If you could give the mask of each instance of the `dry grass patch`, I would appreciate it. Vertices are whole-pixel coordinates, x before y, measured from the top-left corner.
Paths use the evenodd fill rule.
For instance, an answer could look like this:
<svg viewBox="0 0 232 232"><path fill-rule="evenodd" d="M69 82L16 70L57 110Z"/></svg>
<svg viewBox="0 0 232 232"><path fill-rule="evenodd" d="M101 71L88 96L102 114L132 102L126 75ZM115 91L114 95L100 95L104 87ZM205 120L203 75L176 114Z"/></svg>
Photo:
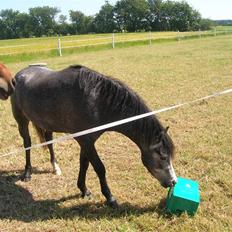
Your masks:
<svg viewBox="0 0 232 232"><path fill-rule="evenodd" d="M138 148L128 139L117 133L107 133L102 136L97 143L97 148L106 167L108 181L113 193L121 205L117 211L104 206L104 199L101 193L97 177L92 168L88 172L87 185L93 193L93 199L80 199L76 181L79 165L79 145L73 141L68 141L55 145L55 150L63 175L58 177L52 174L50 165L48 152L41 149L31 151L34 170L31 182L23 183L18 178L24 167L24 154L1 158L0 167L0 231L151 231L230 231L232 227L232 212L231 208L232 192L232 160L231 137L232 95L227 95L158 115L164 125L170 125L170 133L176 146L176 157L174 166L178 175L199 181L201 192L201 202L199 210L193 218L184 214L179 217L166 215L164 208L164 202L167 192L147 172L141 162ZM232 84L232 36L224 37L138 47L80 54L60 58L43 60L52 68L60 69L74 63L83 64L108 75L116 77L125 82L145 99L151 109L155 109L190 100L210 94L216 91L231 88ZM18 133L16 124L13 119L9 102L0 102L0 125L1 151L6 152L22 145L22 141ZM14 73L26 66L29 62L9 64ZM39 142L32 129L32 139L34 143Z"/></svg>

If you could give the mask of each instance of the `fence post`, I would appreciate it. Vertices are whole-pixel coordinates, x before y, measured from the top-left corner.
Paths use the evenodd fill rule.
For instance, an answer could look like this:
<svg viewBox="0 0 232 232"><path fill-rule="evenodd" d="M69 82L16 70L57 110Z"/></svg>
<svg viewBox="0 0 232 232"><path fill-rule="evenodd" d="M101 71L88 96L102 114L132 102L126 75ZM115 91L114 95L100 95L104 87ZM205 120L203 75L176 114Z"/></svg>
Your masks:
<svg viewBox="0 0 232 232"><path fill-rule="evenodd" d="M112 47L114 50L115 46L115 34L113 32L112 37Z"/></svg>
<svg viewBox="0 0 232 232"><path fill-rule="evenodd" d="M150 30L149 35L149 43L151 47L152 44L152 34Z"/></svg>
<svg viewBox="0 0 232 232"><path fill-rule="evenodd" d="M201 33L201 29L199 29L199 36L200 40L202 36Z"/></svg>
<svg viewBox="0 0 232 232"><path fill-rule="evenodd" d="M214 36L217 36L217 30L215 26L214 31Z"/></svg>
<svg viewBox="0 0 232 232"><path fill-rule="evenodd" d="M62 52L61 43L60 36L58 39L58 46L59 56L62 57Z"/></svg>
<svg viewBox="0 0 232 232"><path fill-rule="evenodd" d="M178 32L177 37L179 43L180 41L180 33L178 29Z"/></svg>

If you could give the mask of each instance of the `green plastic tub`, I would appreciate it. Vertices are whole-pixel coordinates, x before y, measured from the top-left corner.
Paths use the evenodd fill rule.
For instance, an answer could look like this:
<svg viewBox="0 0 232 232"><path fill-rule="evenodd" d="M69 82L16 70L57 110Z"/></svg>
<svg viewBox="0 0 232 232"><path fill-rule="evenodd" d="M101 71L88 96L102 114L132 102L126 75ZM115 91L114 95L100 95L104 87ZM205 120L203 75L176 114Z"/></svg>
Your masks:
<svg viewBox="0 0 232 232"><path fill-rule="evenodd" d="M189 214L193 216L196 212L200 202L200 199L199 186L198 182L192 180L179 177L178 176L178 181L173 188L170 188L168 193L167 200L167 211L174 214L180 214L185 211Z"/></svg>

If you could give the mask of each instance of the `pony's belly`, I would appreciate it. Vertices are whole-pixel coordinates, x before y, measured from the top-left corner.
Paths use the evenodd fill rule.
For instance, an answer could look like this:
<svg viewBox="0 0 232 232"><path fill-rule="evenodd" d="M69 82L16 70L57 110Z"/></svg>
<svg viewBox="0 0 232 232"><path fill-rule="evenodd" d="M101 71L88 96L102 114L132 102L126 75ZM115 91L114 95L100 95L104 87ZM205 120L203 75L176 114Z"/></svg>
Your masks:
<svg viewBox="0 0 232 232"><path fill-rule="evenodd" d="M40 128L50 131L55 132L60 132L71 133L75 132L89 128L94 124L92 119L86 111L76 104L65 104L61 101L57 103L51 104L49 101L46 105L43 101L36 104L30 101L23 105L24 112L27 118Z"/></svg>
<svg viewBox="0 0 232 232"><path fill-rule="evenodd" d="M56 132L73 133L90 128L95 125L94 124L90 122L83 117L79 117L78 115L63 115L55 114L55 113L51 115L44 115L38 114L30 115L29 119L36 125L39 127L48 131Z"/></svg>
<svg viewBox="0 0 232 232"><path fill-rule="evenodd" d="M81 128L76 125L73 125L73 123L70 124L69 122L58 123L58 122L54 124L55 123L43 122L41 123L39 123L38 126L48 131L55 132L73 133L77 132L83 129L81 129Z"/></svg>

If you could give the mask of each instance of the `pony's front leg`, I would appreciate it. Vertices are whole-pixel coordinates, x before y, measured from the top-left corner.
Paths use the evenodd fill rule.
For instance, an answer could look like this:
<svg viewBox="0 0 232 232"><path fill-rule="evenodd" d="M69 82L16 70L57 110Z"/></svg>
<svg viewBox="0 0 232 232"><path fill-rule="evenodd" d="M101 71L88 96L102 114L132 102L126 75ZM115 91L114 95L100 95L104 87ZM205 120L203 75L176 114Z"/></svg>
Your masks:
<svg viewBox="0 0 232 232"><path fill-rule="evenodd" d="M108 205L113 208L117 208L118 206L118 204L116 200L111 193L106 180L106 175L105 177L106 172L105 167L98 155L96 150L94 146L94 144L93 143L91 147L91 144L88 150L88 158L90 162L98 176L100 182L102 194L105 196Z"/></svg>
<svg viewBox="0 0 232 232"><path fill-rule="evenodd" d="M89 166L89 161L85 154L84 150L85 149L81 148L80 157L80 166L78 178L77 185L81 192L81 197L83 197L83 199L86 195L87 197L91 195L91 192L87 189L86 184L86 173Z"/></svg>

